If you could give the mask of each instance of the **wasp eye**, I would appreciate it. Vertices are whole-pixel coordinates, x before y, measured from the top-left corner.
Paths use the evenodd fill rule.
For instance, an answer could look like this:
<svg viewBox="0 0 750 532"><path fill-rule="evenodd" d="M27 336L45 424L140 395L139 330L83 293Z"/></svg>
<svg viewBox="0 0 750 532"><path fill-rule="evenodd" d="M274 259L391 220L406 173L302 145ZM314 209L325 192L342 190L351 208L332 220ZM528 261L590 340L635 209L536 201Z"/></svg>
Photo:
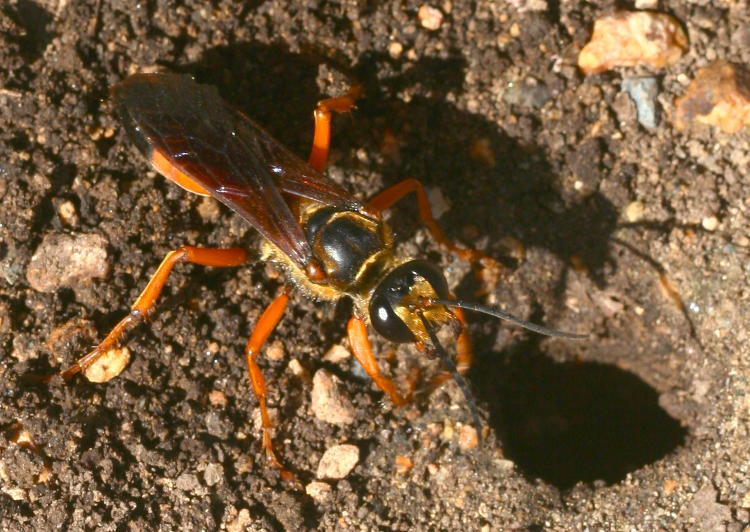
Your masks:
<svg viewBox="0 0 750 532"><path fill-rule="evenodd" d="M426 280L439 298L446 298L448 294L447 283L441 272L433 265L426 261L414 260L399 266L390 272L380 283L376 288L370 303L369 312L372 325L382 336L393 342L403 343L416 341L415 336L400 316L396 313L395 309L403 305L403 300L409 293L419 278Z"/></svg>
<svg viewBox="0 0 750 532"><path fill-rule="evenodd" d="M385 294L376 294L372 299L370 305L370 318L373 326L382 336L391 341L398 343L415 342L415 337L407 326L394 310L388 298Z"/></svg>

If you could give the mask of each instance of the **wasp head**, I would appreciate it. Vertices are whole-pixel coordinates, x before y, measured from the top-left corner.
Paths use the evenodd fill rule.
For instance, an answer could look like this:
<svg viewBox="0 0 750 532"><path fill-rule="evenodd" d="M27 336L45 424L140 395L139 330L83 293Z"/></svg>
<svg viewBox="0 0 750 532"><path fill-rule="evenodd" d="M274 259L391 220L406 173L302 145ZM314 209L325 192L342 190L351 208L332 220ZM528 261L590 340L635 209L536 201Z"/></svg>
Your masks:
<svg viewBox="0 0 750 532"><path fill-rule="evenodd" d="M431 338L425 327L423 318L434 324L440 324L456 321L455 317L444 305L433 301L435 299L445 299L449 297L448 285L442 273L435 265L423 260L412 260L398 266L389 272L375 288L369 306L370 321L375 329L388 340L399 343L414 342L428 342Z"/></svg>

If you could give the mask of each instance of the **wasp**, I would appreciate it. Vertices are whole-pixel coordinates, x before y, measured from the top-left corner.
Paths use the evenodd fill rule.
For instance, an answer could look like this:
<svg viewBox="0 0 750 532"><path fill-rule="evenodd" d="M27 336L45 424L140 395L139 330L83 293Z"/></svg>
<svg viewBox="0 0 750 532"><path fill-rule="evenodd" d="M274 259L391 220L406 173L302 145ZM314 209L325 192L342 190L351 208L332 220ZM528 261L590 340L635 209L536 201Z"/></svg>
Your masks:
<svg viewBox="0 0 750 532"><path fill-rule="evenodd" d="M395 252L393 231L383 219L383 212L408 194L416 194L421 219L438 242L468 261L484 260L482 252L450 244L434 220L423 187L416 179L406 179L363 203L323 174L328 156L332 113L352 110L361 90L355 86L345 95L320 101L314 112L314 137L308 161L304 161L272 137L265 129L225 102L214 87L200 84L187 74L134 74L111 88L111 98L130 138L155 170L191 193L214 197L248 221L263 237L261 256L281 269L292 286L284 287L263 312L254 327L244 350L248 373L259 406L262 423L262 446L271 465L280 471L284 480L295 482L293 474L286 470L276 455L270 433L272 425L267 410L265 381L257 360L263 346L285 313L293 286L308 297L333 302L346 295L353 300L353 316L348 320L347 331L352 353L380 389L388 395L395 406L405 405L410 395L400 393L392 380L381 373L368 337L368 325L388 341L414 344L423 354L438 355L467 398L478 430L479 418L471 392L462 375L470 366L472 355L464 309L487 313L550 336L576 337L580 335L551 330L514 317L499 310L454 299L443 273L429 261L400 256ZM211 249L184 245L167 254L128 313L94 349L60 374L65 380L86 369L119 343L124 332L149 316L174 266L183 262L216 267L236 267L249 260L249 252L242 248ZM436 331L443 326L450 326L456 335L455 362L439 341Z"/></svg>

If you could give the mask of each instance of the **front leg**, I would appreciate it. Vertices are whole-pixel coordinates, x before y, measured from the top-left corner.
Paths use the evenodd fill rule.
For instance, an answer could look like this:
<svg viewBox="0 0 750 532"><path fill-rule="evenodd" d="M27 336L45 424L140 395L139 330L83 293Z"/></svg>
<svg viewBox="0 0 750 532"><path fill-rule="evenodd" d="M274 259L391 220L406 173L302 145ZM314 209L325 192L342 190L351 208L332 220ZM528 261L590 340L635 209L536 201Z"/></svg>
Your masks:
<svg viewBox="0 0 750 532"><path fill-rule="evenodd" d="M66 380L70 378L77 373L84 371L116 345L125 332L148 317L152 310L174 266L180 262L188 262L205 266L230 267L238 266L247 261L248 255L246 250L239 248L216 249L187 246L183 246L168 253L142 292L133 305L129 314L119 322L98 346L60 374Z"/></svg>

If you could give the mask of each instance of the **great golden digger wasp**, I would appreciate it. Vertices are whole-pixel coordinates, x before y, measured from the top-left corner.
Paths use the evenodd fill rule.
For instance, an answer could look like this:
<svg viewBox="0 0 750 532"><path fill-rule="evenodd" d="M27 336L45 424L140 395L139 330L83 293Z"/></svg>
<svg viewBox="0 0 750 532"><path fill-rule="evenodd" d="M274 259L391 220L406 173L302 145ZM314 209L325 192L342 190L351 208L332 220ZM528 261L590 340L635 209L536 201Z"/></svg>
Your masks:
<svg viewBox="0 0 750 532"><path fill-rule="evenodd" d="M289 282L307 296L332 302L346 295L353 300L354 312L347 327L352 353L368 374L396 405L406 404L408 395L401 395L392 381L380 373L367 333L368 324L386 339L398 343L414 343L420 352L438 355L467 398L478 429L479 420L470 390L461 374L469 368L472 355L463 309L488 313L545 335L580 337L534 325L497 310L453 299L441 270L428 261L396 256L392 231L382 218L382 212L409 193L416 193L421 219L437 241L466 260L477 261L486 258L480 252L451 245L435 222L421 183L407 178L364 204L323 174L329 150L331 113L350 111L359 92L356 88L343 96L320 101L314 112L316 131L307 163L272 138L263 128L224 102L214 87L198 84L190 76L173 74L136 74L111 88L114 105L134 143L158 172L193 193L213 196L246 219L263 237L262 256L284 271ZM117 344L126 330L148 317L173 267L180 262L219 267L237 266L249 260L248 252L242 248L214 249L183 246L168 253L128 313L98 346L60 374L66 379L89 367ZM291 288L285 288L262 313L245 347L247 369L261 412L264 449L271 464L288 480L294 479L274 454L264 378L256 360L264 343L280 320L289 301ZM436 330L447 324L457 335L455 363L438 340Z"/></svg>

